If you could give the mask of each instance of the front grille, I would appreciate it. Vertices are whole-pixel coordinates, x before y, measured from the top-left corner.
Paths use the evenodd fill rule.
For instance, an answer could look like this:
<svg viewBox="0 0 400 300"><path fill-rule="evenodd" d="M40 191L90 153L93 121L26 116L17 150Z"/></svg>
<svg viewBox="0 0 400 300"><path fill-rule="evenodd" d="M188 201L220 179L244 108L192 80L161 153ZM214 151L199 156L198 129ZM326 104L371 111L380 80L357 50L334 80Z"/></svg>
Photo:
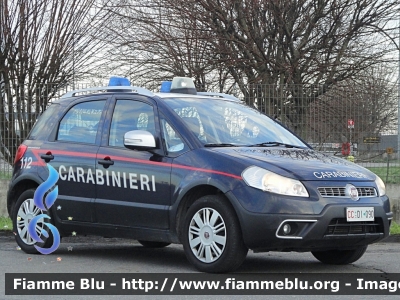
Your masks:
<svg viewBox="0 0 400 300"><path fill-rule="evenodd" d="M345 197L345 188L335 187L324 187L322 188L318 188L319 193L324 197Z"/></svg>
<svg viewBox="0 0 400 300"><path fill-rule="evenodd" d="M346 195L346 191L345 187L319 187L318 190L321 196L324 197L349 197L349 195ZM372 187L357 187L357 189L359 197L375 197L377 196L376 189Z"/></svg>
<svg viewBox="0 0 400 300"><path fill-rule="evenodd" d="M376 189L372 187L364 187L360 188L357 188L358 193L359 197L375 197L377 196Z"/></svg>
<svg viewBox="0 0 400 300"><path fill-rule="evenodd" d="M367 234L380 233L384 233L383 223L381 218L375 218L375 221L348 222L343 218L336 219L332 219L324 235L327 236L348 235Z"/></svg>

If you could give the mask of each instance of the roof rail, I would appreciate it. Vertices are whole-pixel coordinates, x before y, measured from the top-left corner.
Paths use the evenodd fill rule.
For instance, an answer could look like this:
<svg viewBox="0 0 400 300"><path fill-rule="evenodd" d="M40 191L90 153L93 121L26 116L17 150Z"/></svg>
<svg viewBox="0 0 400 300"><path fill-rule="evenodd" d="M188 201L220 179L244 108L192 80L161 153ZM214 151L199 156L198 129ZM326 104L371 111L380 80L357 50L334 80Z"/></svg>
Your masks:
<svg viewBox="0 0 400 300"><path fill-rule="evenodd" d="M154 96L154 93L144 88L135 86L107 86L103 87L97 87L81 89L68 92L61 97L62 98L74 97L76 95L74 94L82 93L86 93L100 91L108 91L113 92L117 91L124 92L132 92L148 96Z"/></svg>
<svg viewBox="0 0 400 300"><path fill-rule="evenodd" d="M223 93L211 92L197 92L198 95L210 96L213 97L224 98L236 101L240 101L241 100L232 95Z"/></svg>

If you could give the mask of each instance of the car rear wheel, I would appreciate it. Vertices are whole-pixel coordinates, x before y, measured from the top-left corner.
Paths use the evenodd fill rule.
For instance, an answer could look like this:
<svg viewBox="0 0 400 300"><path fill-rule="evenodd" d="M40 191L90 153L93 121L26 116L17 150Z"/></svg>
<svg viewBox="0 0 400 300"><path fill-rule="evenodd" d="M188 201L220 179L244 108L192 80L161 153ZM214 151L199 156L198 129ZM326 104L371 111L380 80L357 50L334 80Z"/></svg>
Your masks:
<svg viewBox="0 0 400 300"><path fill-rule="evenodd" d="M148 241L138 240L139 243L143 246L149 248L162 248L167 246L171 244L170 243L164 242Z"/></svg>
<svg viewBox="0 0 400 300"><path fill-rule="evenodd" d="M354 262L361 258L365 252L368 246L362 246L353 250L337 250L319 251L315 251L311 252L315 258L319 260L321 262L327 264L331 264L340 265L349 264Z"/></svg>
<svg viewBox="0 0 400 300"><path fill-rule="evenodd" d="M35 229L40 238L45 242L41 243L35 241L29 233L28 226L31 220L36 216L44 212L34 204L34 190L30 189L22 193L18 199L13 210L12 220L15 236L16 241L18 245L23 251L27 253L32 254L38 253L38 250L33 246L35 245L46 248L52 245L52 238L50 234L48 239L42 235L42 229L48 230L44 223L49 223L49 219L45 218L42 218L38 221Z"/></svg>
<svg viewBox="0 0 400 300"><path fill-rule="evenodd" d="M239 267L243 262L247 254L248 250L243 241L240 226L234 210L226 200L220 196L208 195L199 199L189 208L184 222L183 239L183 244L185 253L189 261L200 271L216 273L233 271Z"/></svg>

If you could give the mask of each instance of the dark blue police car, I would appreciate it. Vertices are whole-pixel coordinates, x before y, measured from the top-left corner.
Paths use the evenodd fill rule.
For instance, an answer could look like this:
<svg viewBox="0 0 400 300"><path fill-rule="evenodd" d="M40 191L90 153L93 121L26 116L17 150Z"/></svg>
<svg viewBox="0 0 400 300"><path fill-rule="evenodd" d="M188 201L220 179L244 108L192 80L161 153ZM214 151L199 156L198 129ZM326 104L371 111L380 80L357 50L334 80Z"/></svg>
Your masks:
<svg viewBox="0 0 400 300"><path fill-rule="evenodd" d="M197 93L192 82L182 78L177 78L171 83L166 83L159 94L141 88L129 86L112 86L73 91L53 103L43 114L19 149L15 158L14 171L8 193L8 210L12 219L18 245L27 253L37 252L36 243L28 229L29 222L44 211L34 205L34 191L49 177L48 164L58 171L58 198L47 212L51 219L41 218L35 227L39 236L51 221L62 237L75 234L134 238L147 247L163 247L173 243L181 243L188 259L198 270L209 272L225 272L234 270L241 265L249 249L256 252L269 251L310 251L321 262L331 264L347 264L358 260L366 251L368 244L375 243L388 236L392 213L383 181L371 172L353 163L312 150L305 142L274 120L229 95L213 93ZM43 248L52 243L52 237L43 236Z"/></svg>

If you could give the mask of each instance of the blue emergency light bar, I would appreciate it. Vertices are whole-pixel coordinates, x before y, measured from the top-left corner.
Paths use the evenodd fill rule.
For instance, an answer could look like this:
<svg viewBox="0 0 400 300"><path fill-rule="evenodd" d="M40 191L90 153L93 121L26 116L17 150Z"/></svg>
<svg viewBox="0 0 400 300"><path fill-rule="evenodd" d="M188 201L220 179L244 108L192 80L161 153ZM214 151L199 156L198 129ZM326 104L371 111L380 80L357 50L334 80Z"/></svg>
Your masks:
<svg viewBox="0 0 400 300"><path fill-rule="evenodd" d="M108 86L130 86L130 82L129 79L122 77L112 76L114 77L110 77Z"/></svg>
<svg viewBox="0 0 400 300"><path fill-rule="evenodd" d="M174 77L172 81L162 81L160 91L162 93L175 93L190 94L215 97L230 99L236 101L241 101L237 98L235 96L223 93L207 92L197 92L193 81L191 78L183 77Z"/></svg>
<svg viewBox="0 0 400 300"><path fill-rule="evenodd" d="M172 81L163 81L161 84L160 92L163 93L169 93L171 89Z"/></svg>
<svg viewBox="0 0 400 300"><path fill-rule="evenodd" d="M193 81L191 78L183 77L174 77L172 81L170 93L176 93L191 94L195 95L198 94Z"/></svg>
<svg viewBox="0 0 400 300"><path fill-rule="evenodd" d="M181 77L174 77L172 81L164 81L162 82L160 92L163 93L174 93L191 94L195 95L198 94L193 81L191 78Z"/></svg>

